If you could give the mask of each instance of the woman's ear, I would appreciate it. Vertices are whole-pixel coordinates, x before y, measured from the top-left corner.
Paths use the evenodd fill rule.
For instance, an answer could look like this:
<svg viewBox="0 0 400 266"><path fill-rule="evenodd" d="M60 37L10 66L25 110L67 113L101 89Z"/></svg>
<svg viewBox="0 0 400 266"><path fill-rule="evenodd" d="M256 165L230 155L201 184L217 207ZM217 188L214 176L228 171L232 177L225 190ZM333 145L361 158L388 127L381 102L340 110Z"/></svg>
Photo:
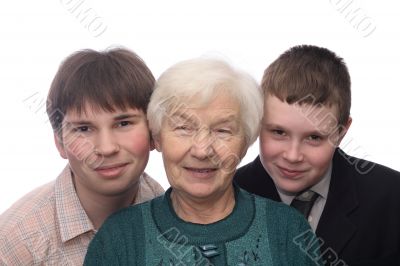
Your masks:
<svg viewBox="0 0 400 266"><path fill-rule="evenodd" d="M150 149L151 151L155 149L160 152L161 150L160 145L159 134L156 136L151 133L153 132L150 132Z"/></svg>
<svg viewBox="0 0 400 266"><path fill-rule="evenodd" d="M154 145L155 149L159 152L161 152L161 142L159 137L154 137Z"/></svg>
<svg viewBox="0 0 400 266"><path fill-rule="evenodd" d="M155 149L155 145L152 133L151 132L150 130L150 151L153 151Z"/></svg>

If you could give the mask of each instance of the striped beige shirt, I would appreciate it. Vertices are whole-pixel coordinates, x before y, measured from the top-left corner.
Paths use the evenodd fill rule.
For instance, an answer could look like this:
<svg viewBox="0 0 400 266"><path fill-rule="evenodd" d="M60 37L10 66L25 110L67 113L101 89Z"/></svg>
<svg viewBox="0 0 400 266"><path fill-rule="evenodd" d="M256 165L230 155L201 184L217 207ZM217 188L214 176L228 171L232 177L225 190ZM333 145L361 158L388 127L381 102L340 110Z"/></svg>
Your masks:
<svg viewBox="0 0 400 266"><path fill-rule="evenodd" d="M0 216L0 265L82 265L88 245L95 233L94 228L83 208L75 191L69 167L67 166L56 180L33 190L18 201ZM164 191L160 185L145 173L141 176L139 188L134 204L140 203L161 195Z"/></svg>

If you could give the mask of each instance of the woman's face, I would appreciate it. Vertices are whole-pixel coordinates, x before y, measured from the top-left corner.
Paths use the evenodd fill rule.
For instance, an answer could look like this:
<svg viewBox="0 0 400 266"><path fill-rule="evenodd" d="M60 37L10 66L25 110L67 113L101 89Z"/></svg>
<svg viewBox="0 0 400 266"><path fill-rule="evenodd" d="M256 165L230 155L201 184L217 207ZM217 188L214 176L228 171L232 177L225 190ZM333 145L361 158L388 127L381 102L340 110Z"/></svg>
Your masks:
<svg viewBox="0 0 400 266"><path fill-rule="evenodd" d="M193 199L211 200L222 196L232 188L232 179L236 167L245 154L247 149L244 130L241 121L240 108L238 102L226 93L220 92L207 105L199 105L195 99L184 103L179 102L174 111L165 115L160 133L155 139L155 145L158 151L162 152L163 159L167 177L171 186L175 192Z"/></svg>

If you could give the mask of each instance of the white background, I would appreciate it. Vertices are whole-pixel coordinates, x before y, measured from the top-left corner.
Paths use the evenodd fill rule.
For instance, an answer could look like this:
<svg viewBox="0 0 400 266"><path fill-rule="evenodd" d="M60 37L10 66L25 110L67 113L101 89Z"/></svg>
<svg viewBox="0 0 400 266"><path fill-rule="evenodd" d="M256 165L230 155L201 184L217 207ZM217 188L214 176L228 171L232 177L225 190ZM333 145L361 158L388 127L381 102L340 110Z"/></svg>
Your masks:
<svg viewBox="0 0 400 266"><path fill-rule="evenodd" d="M279 1L212 1L208 0L198 1L132 1L56 0L26 1L3 1L0 7L0 107L1 136L0 141L0 213L27 192L40 185L55 179L66 163L58 154L53 143L52 131L45 112L44 103L52 79L61 61L72 52L83 48L102 49L115 45L121 45L133 50L141 56L152 70L156 78L168 67L181 60L208 54L216 54L227 58L234 64L247 71L259 81L264 70L278 55L291 46L299 44L313 44L329 48L345 59L351 73L353 99L351 112L353 123L343 148L351 154L366 158L399 170L400 130L399 106L400 18L399 4L395 1L312 0L298 1L283 0ZM160 155L153 150L147 171L164 186L168 186L164 174ZM258 148L256 143L250 149L243 163L249 162L257 155Z"/></svg>

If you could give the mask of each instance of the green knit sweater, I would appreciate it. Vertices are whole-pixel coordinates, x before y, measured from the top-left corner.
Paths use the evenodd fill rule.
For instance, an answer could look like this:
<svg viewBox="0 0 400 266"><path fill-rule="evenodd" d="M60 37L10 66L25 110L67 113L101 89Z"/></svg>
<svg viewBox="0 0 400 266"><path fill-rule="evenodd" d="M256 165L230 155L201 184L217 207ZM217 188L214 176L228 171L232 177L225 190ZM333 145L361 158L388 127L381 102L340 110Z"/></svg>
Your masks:
<svg viewBox="0 0 400 266"><path fill-rule="evenodd" d="M124 209L111 216L104 224L91 242L86 256L84 265L155 265L194 265L264 265L319 265L314 258L318 258L319 254L318 243L304 218L294 210L284 204L271 201L248 193L235 187L235 196L236 202L233 212L223 220L210 224L204 225L185 222L177 216L172 207L170 199L171 188L162 196L145 203Z"/></svg>

